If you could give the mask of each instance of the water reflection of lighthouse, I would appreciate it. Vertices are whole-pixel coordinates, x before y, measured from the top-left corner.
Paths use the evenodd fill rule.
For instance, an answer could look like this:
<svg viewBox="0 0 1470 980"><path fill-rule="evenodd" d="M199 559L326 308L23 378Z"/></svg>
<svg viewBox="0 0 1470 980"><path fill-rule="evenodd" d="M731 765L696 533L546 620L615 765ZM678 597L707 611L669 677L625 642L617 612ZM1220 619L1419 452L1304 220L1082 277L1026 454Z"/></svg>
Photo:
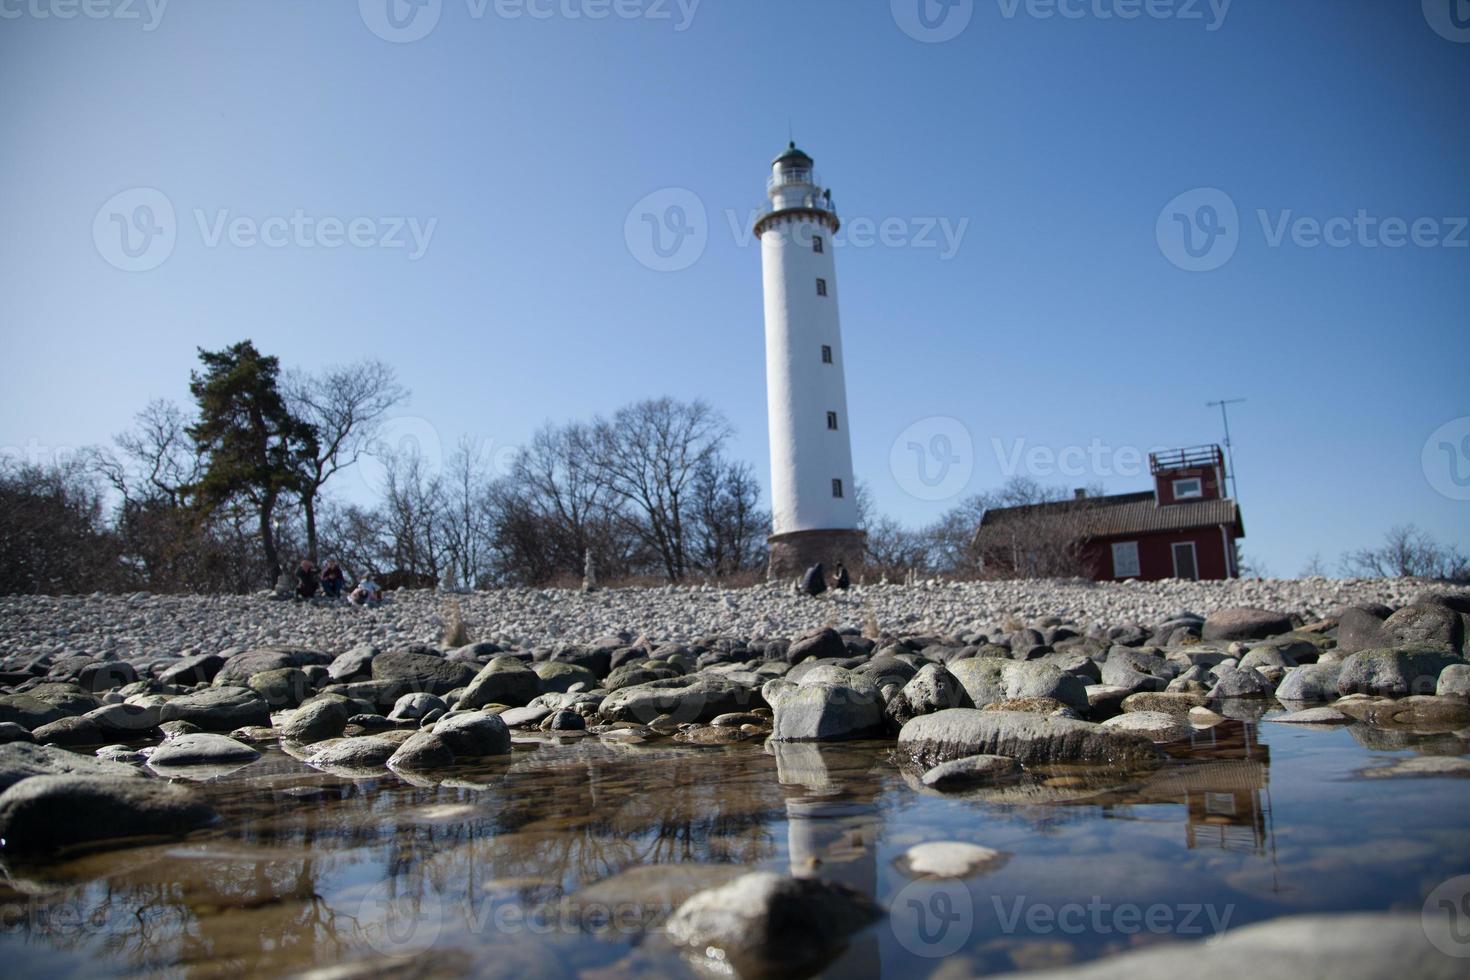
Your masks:
<svg viewBox="0 0 1470 980"><path fill-rule="evenodd" d="M878 879L877 844L880 821L876 800L881 781L872 771L872 760L859 752L817 743L793 743L769 742L768 747L776 756L779 781L786 795L790 870L793 877L822 879L843 884L876 900ZM857 935L843 953L822 972L835 977L877 977L881 974L879 940L871 930Z"/></svg>

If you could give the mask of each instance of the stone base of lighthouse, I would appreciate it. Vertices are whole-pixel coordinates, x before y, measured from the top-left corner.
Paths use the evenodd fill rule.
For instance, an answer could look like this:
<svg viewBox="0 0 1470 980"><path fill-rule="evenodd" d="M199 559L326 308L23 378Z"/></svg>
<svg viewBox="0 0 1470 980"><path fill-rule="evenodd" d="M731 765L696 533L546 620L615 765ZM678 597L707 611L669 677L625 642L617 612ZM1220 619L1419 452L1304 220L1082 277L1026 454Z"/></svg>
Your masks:
<svg viewBox="0 0 1470 980"><path fill-rule="evenodd" d="M830 575L839 562L843 563L855 580L864 563L866 550L866 534L862 531L850 529L800 531L774 535L768 538L770 558L768 575L771 580L798 578L814 564L822 563Z"/></svg>

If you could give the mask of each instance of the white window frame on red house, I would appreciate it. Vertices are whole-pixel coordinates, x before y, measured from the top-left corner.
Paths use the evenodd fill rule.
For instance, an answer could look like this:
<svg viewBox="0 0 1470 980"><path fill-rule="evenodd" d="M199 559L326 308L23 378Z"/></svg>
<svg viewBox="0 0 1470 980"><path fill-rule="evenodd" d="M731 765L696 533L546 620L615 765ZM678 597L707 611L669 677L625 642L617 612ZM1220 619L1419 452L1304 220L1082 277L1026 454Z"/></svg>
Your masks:
<svg viewBox="0 0 1470 980"><path fill-rule="evenodd" d="M1137 541L1112 542L1112 552L1113 572L1115 578L1134 578L1141 577L1141 568L1138 545ZM1119 561L1120 549L1131 549L1131 571L1123 571L1125 565ZM1127 554L1126 550L1122 553Z"/></svg>
<svg viewBox="0 0 1470 980"><path fill-rule="evenodd" d="M1175 479L1172 484L1174 499L1178 500L1203 498L1203 485L1201 477ZM1193 485L1192 492L1183 492L1180 487L1184 485Z"/></svg>

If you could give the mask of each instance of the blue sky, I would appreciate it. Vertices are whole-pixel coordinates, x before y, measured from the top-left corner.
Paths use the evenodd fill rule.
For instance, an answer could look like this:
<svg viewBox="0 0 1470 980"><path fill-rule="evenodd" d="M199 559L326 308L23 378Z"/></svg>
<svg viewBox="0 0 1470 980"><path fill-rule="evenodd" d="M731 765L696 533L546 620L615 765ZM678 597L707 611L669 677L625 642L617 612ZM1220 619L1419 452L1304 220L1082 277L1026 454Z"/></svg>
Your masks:
<svg viewBox="0 0 1470 980"><path fill-rule="evenodd" d="M184 401L195 350L245 338L303 368L370 354L391 361L415 396L394 431L448 451L463 433L503 452L547 419L583 418L659 393L710 401L738 427L732 450L767 475L759 251L744 232L788 129L813 156L849 226L837 254L856 469L883 510L915 525L1013 473L1122 492L1148 485L1135 460L1150 448L1219 441L1218 397L1248 398L1231 416L1250 554L1276 574L1294 574L1315 551L1330 559L1406 521L1470 548L1470 492L1453 481L1470 467L1470 229L1470 110L1470 3L1450 20L1448 2L1111 0L973 0L917 18L919 0L487 0L432 0L416 14L399 0L395 32L380 0L93 1L87 17L63 0L2 0L0 4L0 220L4 226L0 445L29 455L108 440L153 396ZM939 501L904 463L906 444L938 435L950 437L955 467ZM670 259L653 251L645 213L663 224ZM113 214L126 223L142 258L128 258ZM1329 224L1335 245L1320 243L1303 219Z"/></svg>

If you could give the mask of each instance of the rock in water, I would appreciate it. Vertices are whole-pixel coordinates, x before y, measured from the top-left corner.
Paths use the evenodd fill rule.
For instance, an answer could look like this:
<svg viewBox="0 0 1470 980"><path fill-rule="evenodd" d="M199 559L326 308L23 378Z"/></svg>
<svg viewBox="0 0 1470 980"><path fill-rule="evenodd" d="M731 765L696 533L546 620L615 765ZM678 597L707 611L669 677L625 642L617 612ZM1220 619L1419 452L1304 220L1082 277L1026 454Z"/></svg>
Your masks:
<svg viewBox="0 0 1470 980"><path fill-rule="evenodd" d="M137 778L142 775L131 766L81 755L60 748L17 742L0 746L0 792L26 778L43 775L75 774L109 778Z"/></svg>
<svg viewBox="0 0 1470 980"><path fill-rule="evenodd" d="M369 736L339 739L315 750L307 760L311 765L327 768L360 769L376 768L385 765L398 749L400 745L386 739Z"/></svg>
<svg viewBox="0 0 1470 980"><path fill-rule="evenodd" d="M867 897L847 886L810 879L796 879L769 872L753 872L722 886L700 892L686 900L669 920L665 930L671 942L705 956L716 950L742 976L812 972L840 951L848 936L882 917L882 911Z"/></svg>
<svg viewBox="0 0 1470 980"><path fill-rule="evenodd" d="M149 766L156 767L204 765L223 765L233 763L248 763L260 758L260 753L246 744L224 735L209 733L184 734L165 741L148 756Z"/></svg>
<svg viewBox="0 0 1470 980"><path fill-rule="evenodd" d="M351 703L348 699L332 695L322 695L302 705L281 728L282 735L287 739L305 744L309 744L342 734L351 716Z"/></svg>
<svg viewBox="0 0 1470 980"><path fill-rule="evenodd" d="M1336 690L1341 695L1356 693L1378 694L1397 697L1412 694L1431 694L1435 691L1440 673L1445 667L1462 662L1456 657L1439 649L1416 647L1361 651L1350 656L1342 662Z"/></svg>
<svg viewBox="0 0 1470 980"><path fill-rule="evenodd" d="M1276 697L1282 701L1297 701L1314 702L1335 700L1337 696L1337 685L1342 666L1340 661L1306 665L1296 668L1287 673L1276 690Z"/></svg>
<svg viewBox="0 0 1470 980"><path fill-rule="evenodd" d="M778 741L822 741L857 738L881 733L884 722L883 707L877 692L870 685L864 687L818 681L809 684L804 680L798 687L780 691L773 702L774 720L771 738Z"/></svg>
<svg viewBox="0 0 1470 980"><path fill-rule="evenodd" d="M1004 864L1010 855L990 848L963 842L929 842L909 847L899 863L915 876L946 878L962 878L984 871L992 870Z"/></svg>
<svg viewBox="0 0 1470 980"><path fill-rule="evenodd" d="M471 758L487 756L506 755L511 752L511 736L505 721L497 715L480 712L468 712L446 717L435 723L432 729L433 734L447 744L456 758Z"/></svg>
<svg viewBox="0 0 1470 980"><path fill-rule="evenodd" d="M1464 980L1466 960L1448 955L1442 950L1464 948L1463 940L1455 941L1452 919L1446 917L1394 914L1290 916L1235 929L1220 923L1217 935L1207 941L1169 943L1060 970L1026 974L1028 980L1167 980L1175 978L1248 977L1257 980L1303 980L1310 977L1330 977L1334 980L1380 980L1385 977L1412 977L1418 980Z"/></svg>
<svg viewBox="0 0 1470 980"><path fill-rule="evenodd" d="M1163 712L1153 711L1136 711L1122 714L1102 723L1102 727L1117 731L1130 732L1145 736L1155 743L1165 743L1185 740L1193 735L1194 729L1181 717Z"/></svg>
<svg viewBox="0 0 1470 980"><path fill-rule="evenodd" d="M1083 721L1017 712L950 709L911 720L898 735L899 754L924 770L953 759L980 754L1008 756L1027 766L1051 764L1085 764L1114 766L1129 769L1150 769L1159 765L1159 752L1150 739L1133 733L1114 731Z"/></svg>
<svg viewBox="0 0 1470 980"><path fill-rule="evenodd" d="M190 792L159 780L121 779L74 775L49 775L26 778L0 794L0 839L6 852L43 853L68 845L114 838L182 834L213 822L216 812Z"/></svg>

